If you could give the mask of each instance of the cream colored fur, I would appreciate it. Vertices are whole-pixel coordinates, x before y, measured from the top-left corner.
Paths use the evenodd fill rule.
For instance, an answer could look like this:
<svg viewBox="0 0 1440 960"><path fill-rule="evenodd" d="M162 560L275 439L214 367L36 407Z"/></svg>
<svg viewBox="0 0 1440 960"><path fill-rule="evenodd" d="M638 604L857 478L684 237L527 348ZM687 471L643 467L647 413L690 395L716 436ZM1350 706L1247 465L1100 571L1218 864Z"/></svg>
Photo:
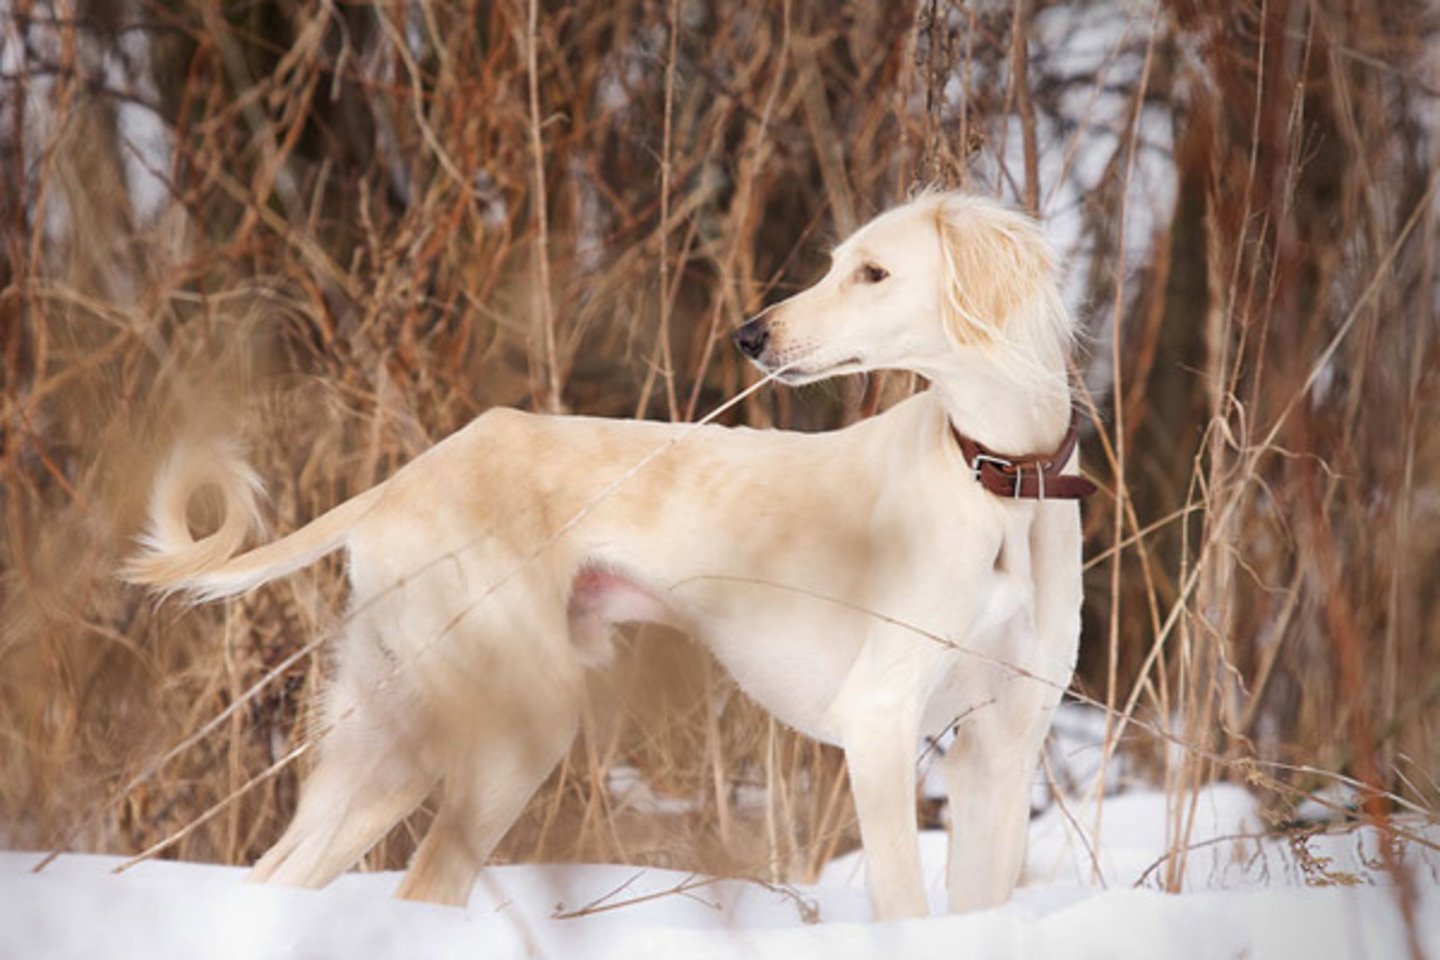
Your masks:
<svg viewBox="0 0 1440 960"><path fill-rule="evenodd" d="M229 458L173 467L158 486L148 550L125 569L132 580L205 600L240 593L345 547L353 592L317 753L291 826L254 868L255 879L317 887L334 879L440 784L442 805L399 890L404 897L463 904L483 863L576 736L583 669L606 656L612 623L650 619L676 625L707 645L748 694L796 729L845 750L877 918L916 916L928 911L917 851L916 742L963 716L955 743L941 761L950 797L949 907L957 911L987 907L1008 899L1021 868L1027 823L1027 791L1051 714L1074 669L1081 600L1079 512L1074 502L1017 501L989 495L969 474L949 430L952 422L990 448L1020 455L1055 449L1071 415L1065 364L1072 328L1057 295L1049 249L1031 221L993 201L959 194L929 194L876 218L833 251L833 266L818 283L747 324L756 363L791 383L880 368L918 371L932 387L873 418L824 435L489 411L378 485L288 536L229 559L253 506L251 476ZM183 515L195 482L217 481L231 502L223 530L195 543Z"/></svg>

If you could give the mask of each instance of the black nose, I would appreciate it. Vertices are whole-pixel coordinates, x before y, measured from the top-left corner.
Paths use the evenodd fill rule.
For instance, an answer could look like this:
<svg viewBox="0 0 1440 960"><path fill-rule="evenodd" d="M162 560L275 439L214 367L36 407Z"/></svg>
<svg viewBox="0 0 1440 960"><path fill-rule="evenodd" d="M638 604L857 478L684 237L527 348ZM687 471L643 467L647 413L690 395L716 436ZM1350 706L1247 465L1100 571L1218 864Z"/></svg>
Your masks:
<svg viewBox="0 0 1440 960"><path fill-rule="evenodd" d="M763 317L758 317L745 323L735 332L734 339L739 349L748 357L752 359L758 359L763 352L768 341L770 331L768 321Z"/></svg>

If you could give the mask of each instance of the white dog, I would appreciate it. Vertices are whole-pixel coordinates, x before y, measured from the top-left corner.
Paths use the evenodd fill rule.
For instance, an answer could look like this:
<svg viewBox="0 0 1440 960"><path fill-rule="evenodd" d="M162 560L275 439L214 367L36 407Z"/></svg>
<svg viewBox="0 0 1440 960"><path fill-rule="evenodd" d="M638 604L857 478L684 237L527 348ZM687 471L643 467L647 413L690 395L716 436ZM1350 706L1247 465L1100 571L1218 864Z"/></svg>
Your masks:
<svg viewBox="0 0 1440 960"><path fill-rule="evenodd" d="M405 897L463 905L484 862L576 736L583 669L606 658L613 623L657 620L702 640L750 696L800 732L843 748L857 809L876 917L890 919L928 912L917 848L915 756L918 740L961 719L956 740L941 761L950 799L949 907L960 912L1007 900L1022 868L1031 778L1052 711L1073 673L1081 607L1079 479L1066 365L1073 327L1057 293L1050 250L1031 221L991 200L933 192L878 217L834 250L832 267L818 283L745 324L735 338L749 358L790 384L879 368L917 371L932 387L877 416L834 433L814 434L488 411L383 482L286 537L231 558L253 521L255 477L234 460L179 458L158 481L146 551L125 568L130 580L204 599L240 594L346 547L353 595L314 765L290 827L253 870L256 879L310 886L328 884L441 784L441 807L398 892ZM189 494L204 480L220 485L229 511L220 531L195 542L184 521Z"/></svg>

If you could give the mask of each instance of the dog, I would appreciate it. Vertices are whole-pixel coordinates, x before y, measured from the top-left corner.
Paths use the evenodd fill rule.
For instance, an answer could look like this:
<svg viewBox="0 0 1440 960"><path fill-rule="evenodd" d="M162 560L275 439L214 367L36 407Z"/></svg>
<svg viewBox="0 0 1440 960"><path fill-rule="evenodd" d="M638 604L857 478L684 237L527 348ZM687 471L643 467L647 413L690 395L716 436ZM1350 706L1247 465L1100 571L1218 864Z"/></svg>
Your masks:
<svg viewBox="0 0 1440 960"><path fill-rule="evenodd" d="M957 726L954 742L939 761L949 796L948 905L953 912L982 909L1008 900L1022 870L1031 780L1052 713L1074 672L1082 602L1079 497L1092 489L1078 471L1067 364L1074 328L1058 292L1054 256L1034 221L997 201L961 193L928 192L877 217L840 244L823 279L740 326L735 342L762 371L790 385L880 369L918 372L930 386L878 415L836 431L816 434L489 410L380 483L283 538L233 556L255 523L258 480L232 455L177 457L157 480L145 549L123 569L128 580L199 601L242 594L344 547L352 595L323 712L318 751L289 827L252 870L254 880L320 887L350 866L440 785L440 806L398 889L398 896L463 906L486 859L577 735L584 671L608 658L614 624L647 620L680 628L706 645L747 694L792 728L843 750L859 822L874 916L890 920L929 913L917 844L916 751L920 738ZM188 497L203 482L219 486L227 505L221 529L196 541L184 520Z"/></svg>

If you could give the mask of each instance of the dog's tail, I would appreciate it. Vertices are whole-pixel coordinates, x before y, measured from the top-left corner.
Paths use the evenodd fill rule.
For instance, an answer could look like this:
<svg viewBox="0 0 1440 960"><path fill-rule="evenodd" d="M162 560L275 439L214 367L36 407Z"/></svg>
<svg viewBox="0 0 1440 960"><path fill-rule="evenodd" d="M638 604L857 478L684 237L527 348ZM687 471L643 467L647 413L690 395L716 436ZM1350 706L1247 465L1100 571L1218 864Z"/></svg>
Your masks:
<svg viewBox="0 0 1440 960"><path fill-rule="evenodd" d="M148 531L140 538L142 552L125 562L119 572L122 579L165 593L185 592L194 603L242 593L280 576L301 569L342 546L352 525L378 500L380 487L374 488L342 504L290 535L233 557L248 535L264 525L256 503L263 484L231 444L203 450L182 446L161 469L151 500ZM192 494L208 483L218 489L224 500L224 517L218 529L197 541L191 534L185 513Z"/></svg>

